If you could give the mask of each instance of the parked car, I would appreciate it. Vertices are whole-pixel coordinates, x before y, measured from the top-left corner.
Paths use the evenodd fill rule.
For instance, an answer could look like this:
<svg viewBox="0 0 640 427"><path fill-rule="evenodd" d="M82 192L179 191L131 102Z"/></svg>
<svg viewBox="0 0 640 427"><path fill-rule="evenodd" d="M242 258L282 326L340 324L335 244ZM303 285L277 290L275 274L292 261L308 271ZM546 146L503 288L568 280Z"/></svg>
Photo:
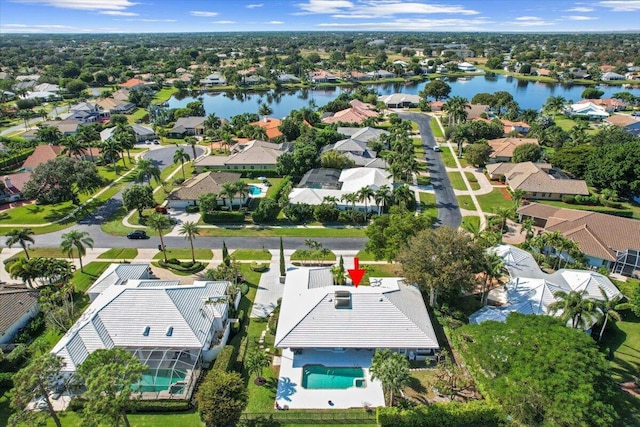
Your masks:
<svg viewBox="0 0 640 427"><path fill-rule="evenodd" d="M631 116L638 117L640 117L640 111L636 111L632 113L631 112Z"/></svg>
<svg viewBox="0 0 640 427"><path fill-rule="evenodd" d="M433 148L433 151L440 152L441 150L439 145L435 145Z"/></svg>
<svg viewBox="0 0 640 427"><path fill-rule="evenodd" d="M127 234L127 238L130 239L147 239L148 237L145 231L143 230L136 230Z"/></svg>
<svg viewBox="0 0 640 427"><path fill-rule="evenodd" d="M155 206L155 212L165 214L169 213L168 212L167 208L165 206L157 205L159 206Z"/></svg>

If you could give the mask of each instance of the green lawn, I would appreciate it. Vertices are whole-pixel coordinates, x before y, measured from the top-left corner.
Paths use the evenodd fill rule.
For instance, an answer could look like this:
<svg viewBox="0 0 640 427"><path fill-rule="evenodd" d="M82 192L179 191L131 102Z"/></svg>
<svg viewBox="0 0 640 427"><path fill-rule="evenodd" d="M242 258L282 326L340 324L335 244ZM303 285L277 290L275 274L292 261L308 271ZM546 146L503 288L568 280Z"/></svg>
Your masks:
<svg viewBox="0 0 640 427"><path fill-rule="evenodd" d="M84 271L77 270L74 274L72 280L76 292L85 292L93 283L108 267L111 263L109 262L93 261L84 266Z"/></svg>
<svg viewBox="0 0 640 427"><path fill-rule="evenodd" d="M190 260L192 256L190 248L168 248L166 251L166 257L169 259L174 258L182 260ZM194 248L194 252L196 260L211 260L213 257L213 253L211 249ZM164 259L163 251L159 251L153 258L155 260L160 260Z"/></svg>
<svg viewBox="0 0 640 427"><path fill-rule="evenodd" d="M426 186L431 185L431 179L429 176L421 175L417 175L417 181L418 185Z"/></svg>
<svg viewBox="0 0 640 427"><path fill-rule="evenodd" d="M231 253L231 258L238 260L266 260L271 261L272 257L271 253L267 250L257 249L238 249Z"/></svg>
<svg viewBox="0 0 640 427"><path fill-rule="evenodd" d="M466 229L468 228L470 229L474 229L479 228L480 224L480 217L476 216L464 216L462 219L462 227Z"/></svg>
<svg viewBox="0 0 640 427"><path fill-rule="evenodd" d="M372 254L368 252L363 249L364 250L361 250L355 255L360 259L358 260L362 262L367 261L376 261L375 256Z"/></svg>
<svg viewBox="0 0 640 427"><path fill-rule="evenodd" d="M148 114L146 110L143 108L136 108L136 109L132 114L128 115L127 114L128 122L131 124L137 123L138 121L142 120L143 117Z"/></svg>
<svg viewBox="0 0 640 427"><path fill-rule="evenodd" d="M443 147L442 152L441 150L440 154L444 163L446 167L453 168L457 167L453 155L451 151L448 147Z"/></svg>
<svg viewBox="0 0 640 427"><path fill-rule="evenodd" d="M50 258L67 258L67 255L59 248L33 247L28 251L31 258L41 257ZM10 257L5 261L7 263L15 259L21 258L25 256L23 249L21 251Z"/></svg>
<svg viewBox="0 0 640 427"><path fill-rule="evenodd" d="M609 323L601 344L604 348L608 348L614 352L614 358L611 363L614 378L618 381L625 381L632 380L640 371L640 318L636 317L630 310L626 310L621 313L623 316L623 320L617 322Z"/></svg>
<svg viewBox="0 0 640 427"><path fill-rule="evenodd" d="M555 120L555 124L557 125L562 129L567 132L571 130L576 125L577 121L560 114L557 114ZM593 134L597 132L597 130L591 127L585 132L588 134Z"/></svg>
<svg viewBox="0 0 640 427"><path fill-rule="evenodd" d="M313 254L314 251L306 250L296 250L290 257L291 261L305 261L309 262L320 261L334 261L337 259L335 254L331 251L323 256L319 254Z"/></svg>
<svg viewBox="0 0 640 427"><path fill-rule="evenodd" d="M154 427L158 426L169 427L202 427L202 424L196 411L189 411L191 412L177 413L155 414L128 414L128 418L132 427ZM80 427L84 425L79 414L69 411L60 413L60 418L61 422L64 427ZM47 419L47 426L53 426L55 425L51 419Z"/></svg>
<svg viewBox="0 0 640 427"><path fill-rule="evenodd" d="M467 190L467 188L460 172L454 171L456 172L448 172L449 179L451 183L453 188L456 190Z"/></svg>
<svg viewBox="0 0 640 427"><path fill-rule="evenodd" d="M174 87L166 87L164 88L163 88L155 94L151 101L151 102L156 103L167 101L172 95L178 91L178 89Z"/></svg>
<svg viewBox="0 0 640 427"><path fill-rule="evenodd" d="M135 258L138 254L138 250L135 248L114 248L106 251L98 256L99 259L123 259L123 260Z"/></svg>
<svg viewBox="0 0 640 427"><path fill-rule="evenodd" d="M437 211L435 194L423 192L419 192L421 206L422 208L422 212L427 215L434 217L437 217Z"/></svg>
<svg viewBox="0 0 640 427"><path fill-rule="evenodd" d="M480 185L475 175L471 172L465 171L465 175L471 187L471 190L476 191L480 189Z"/></svg>
<svg viewBox="0 0 640 427"><path fill-rule="evenodd" d="M460 208L468 210L474 210L476 209L472 199L471 196L465 195L458 195L460 196L456 196Z"/></svg>
<svg viewBox="0 0 640 427"><path fill-rule="evenodd" d="M201 228L201 236L218 237L304 237L308 238L319 237L350 238L362 238L366 237L364 228L315 228L293 227L279 228L262 227L258 228Z"/></svg>
<svg viewBox="0 0 640 427"><path fill-rule="evenodd" d="M402 268L400 264L361 264L360 267L365 269L366 271L364 278L362 282L363 285L369 285L369 277L396 277L402 275Z"/></svg>
<svg viewBox="0 0 640 427"><path fill-rule="evenodd" d="M430 123L431 130L435 138L444 138L444 136L436 118L431 118Z"/></svg>
<svg viewBox="0 0 640 427"><path fill-rule="evenodd" d="M495 188L492 192L484 195L477 196L478 201L481 207L484 212L489 213L495 212L496 209L500 207L512 207L514 203L510 200L507 200L502 192L500 188Z"/></svg>

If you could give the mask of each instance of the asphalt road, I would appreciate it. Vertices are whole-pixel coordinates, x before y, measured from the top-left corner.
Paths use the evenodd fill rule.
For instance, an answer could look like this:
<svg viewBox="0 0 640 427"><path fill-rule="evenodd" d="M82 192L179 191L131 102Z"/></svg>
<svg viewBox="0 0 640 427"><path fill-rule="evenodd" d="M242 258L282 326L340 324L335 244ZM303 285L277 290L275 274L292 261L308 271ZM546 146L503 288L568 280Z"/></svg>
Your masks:
<svg viewBox="0 0 640 427"><path fill-rule="evenodd" d="M432 184L434 189L438 214L436 226L448 226L456 229L460 226L462 217L453 188L446 172L445 166L439 153L434 151L433 148L436 144L429 124L431 117L427 115L418 113L398 113L402 119L414 121L418 124L425 153L425 158L428 165Z"/></svg>

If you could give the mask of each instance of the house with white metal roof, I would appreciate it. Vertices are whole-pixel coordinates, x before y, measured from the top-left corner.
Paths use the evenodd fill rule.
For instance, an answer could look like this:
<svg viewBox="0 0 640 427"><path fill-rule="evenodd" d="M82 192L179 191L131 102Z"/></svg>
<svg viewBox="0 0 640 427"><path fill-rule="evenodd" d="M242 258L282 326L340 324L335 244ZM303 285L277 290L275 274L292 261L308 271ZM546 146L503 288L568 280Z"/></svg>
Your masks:
<svg viewBox="0 0 640 427"><path fill-rule="evenodd" d="M110 264L110 266L96 279L91 287L86 291L91 301L95 300L97 296L110 286L114 285L119 286L126 284L128 280L147 279L151 279L153 278L150 266L149 264Z"/></svg>
<svg viewBox="0 0 640 427"><path fill-rule="evenodd" d="M555 293L561 291L568 293L572 291L584 292L584 297L603 301L602 291L611 299L621 296L621 292L606 276L590 270L561 269L551 274L542 271L531 254L519 248L509 245L500 245L490 249L503 259L510 276L509 281L506 285L506 303L500 307L486 306L472 314L469 319L470 323L478 324L488 320L504 321L510 312L518 312L523 314L546 315L551 315L548 306L557 300ZM587 329L591 328L595 322L595 318L587 321ZM495 295L496 291L491 291L489 298ZM554 315L561 316L563 312L559 311Z"/></svg>
<svg viewBox="0 0 640 427"><path fill-rule="evenodd" d="M434 356L439 347L438 342L420 291L414 286L405 284L402 278L370 278L370 286L335 286L330 267L318 268L295 268L287 273L275 342L275 346L284 349L276 400L280 406L286 405L292 408L326 408L327 394L335 403L335 407L362 407L365 402L373 406L385 405L379 381L373 381L368 371L374 351L378 349L392 349L412 359L422 359ZM347 366L357 371L351 383L348 379L346 384L336 384L331 381L316 383L317 369L336 370ZM329 372L323 375L339 375Z"/></svg>
<svg viewBox="0 0 640 427"><path fill-rule="evenodd" d="M61 357L64 362L63 373L70 377L92 352L99 349L122 348L137 356L142 363L148 366L140 385L141 398L153 399L162 398L189 398L203 365L212 361L226 343L230 330L228 315L229 305L227 295L228 281L197 281L190 285L181 285L179 281L139 280L129 279L124 283L113 282L100 293L79 319L53 348L51 352Z"/></svg>

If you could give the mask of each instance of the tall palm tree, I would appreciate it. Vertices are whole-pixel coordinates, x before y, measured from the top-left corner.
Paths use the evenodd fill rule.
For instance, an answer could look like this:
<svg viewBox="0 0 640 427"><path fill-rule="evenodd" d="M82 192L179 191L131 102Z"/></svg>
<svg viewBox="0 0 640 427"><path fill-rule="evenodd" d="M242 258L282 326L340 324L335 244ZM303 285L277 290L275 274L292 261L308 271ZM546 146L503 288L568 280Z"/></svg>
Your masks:
<svg viewBox="0 0 640 427"><path fill-rule="evenodd" d="M365 206L365 217L368 213L368 201L373 197L375 193L369 186L366 186L357 191L358 202L364 202Z"/></svg>
<svg viewBox="0 0 640 427"><path fill-rule="evenodd" d="M143 182L147 180L150 187L151 187L151 180L154 179L159 183L161 182L161 174L160 170L151 160L147 159L143 159L138 162L136 168L138 172L135 178L136 182Z"/></svg>
<svg viewBox="0 0 640 427"><path fill-rule="evenodd" d="M77 251L80 265L80 270L83 271L82 256L86 254L86 248L93 248L94 241L90 236L88 232L85 232L76 230L72 230L62 235L61 245L60 246L63 252L69 255L73 260L73 255L74 247Z"/></svg>
<svg viewBox="0 0 640 427"><path fill-rule="evenodd" d="M33 281L39 277L40 275L39 269L33 261L38 259L31 260L23 258L19 258L19 259L11 264L8 271L10 278L15 279L19 278L30 288L34 288Z"/></svg>
<svg viewBox="0 0 640 427"><path fill-rule="evenodd" d="M24 228L22 229L13 229L9 231L6 235L7 238L5 243L10 249L13 245L18 244L22 247L26 257L28 260L30 257L28 251L27 244L29 243L33 244L36 242L33 238L34 233L31 228Z"/></svg>
<svg viewBox="0 0 640 427"><path fill-rule="evenodd" d="M472 108L468 103L468 99L458 96L452 96L443 106L443 110L448 111L448 116L449 126L462 123L467 119L468 114L466 110Z"/></svg>
<svg viewBox="0 0 640 427"><path fill-rule="evenodd" d="M506 223L507 219L510 219L513 215L514 211L513 208L509 207L510 208L504 207L499 207L494 210L496 216L498 216L501 220L501 229L500 227L501 243L502 241L502 237Z"/></svg>
<svg viewBox="0 0 640 427"><path fill-rule="evenodd" d="M181 226L179 230L179 234L185 236L186 239L188 239L190 244L192 257L192 262L196 263L195 262L195 255L193 243L193 239L200 234L200 230L196 222L187 221Z"/></svg>
<svg viewBox="0 0 640 427"><path fill-rule="evenodd" d="M122 148L119 142L115 138L110 137L101 144L102 158L107 162L111 163L113 169L117 175L116 163L119 159Z"/></svg>
<svg viewBox="0 0 640 427"><path fill-rule="evenodd" d="M409 364L408 360L403 356L388 349L376 350L369 369L373 379L378 379L382 382L383 388L389 395L389 402L392 407L394 399L394 394L398 392L405 386L409 380L410 375Z"/></svg>
<svg viewBox="0 0 640 427"><path fill-rule="evenodd" d="M269 105L265 103L261 103L258 112L258 114L264 117L265 118L271 114L272 114L273 110L272 109Z"/></svg>
<svg viewBox="0 0 640 427"><path fill-rule="evenodd" d="M174 154L173 159L174 164L180 163L181 165L181 169L183 177L183 179L187 179L184 171L184 165L185 161L189 161L190 160L190 156L183 150L185 149L181 147L176 150Z"/></svg>
<svg viewBox="0 0 640 427"><path fill-rule="evenodd" d="M207 117L204 123L205 126L211 130L215 131L221 127L222 123L221 119L214 113L210 113Z"/></svg>
<svg viewBox="0 0 640 427"><path fill-rule="evenodd" d="M410 189L408 185L405 184L397 187L393 190L393 198L395 203L399 206L406 208L411 202L415 200L415 196L414 192Z"/></svg>
<svg viewBox="0 0 640 427"><path fill-rule="evenodd" d="M63 153L70 157L80 158L84 153L84 148L82 144L75 136L71 135L70 136L66 136L61 139L61 143L65 148L63 149Z"/></svg>
<svg viewBox="0 0 640 427"><path fill-rule="evenodd" d="M567 101L561 96L550 96L546 101L543 107L545 111L549 110L553 112L553 118L555 121L556 113L561 111Z"/></svg>
<svg viewBox="0 0 640 427"><path fill-rule="evenodd" d="M155 213L147 218L146 223L147 226L156 230L158 233L164 258L164 262L167 262L166 248L163 239L163 229L170 227L170 220L164 215L160 213Z"/></svg>
<svg viewBox="0 0 640 427"><path fill-rule="evenodd" d="M609 297L603 288L599 288L600 291L603 298L601 301L598 301L598 307L604 314L604 322L599 334L598 341L599 343L601 340L603 335L610 317L617 321L621 321L621 316L618 310L624 310L632 308L632 304L628 303L621 303L622 297L619 295L611 299Z"/></svg>
<svg viewBox="0 0 640 427"><path fill-rule="evenodd" d="M598 310L598 304L596 300L587 297L587 292L586 291L569 291L571 292L558 291L553 294L556 299L556 301L548 305L548 310L551 315L555 315L557 312L562 311L560 318L565 322L571 321L572 328L585 328L588 324L589 321L594 321L597 316Z"/></svg>
<svg viewBox="0 0 640 427"><path fill-rule="evenodd" d="M498 280L508 272L505 266L505 261L498 255L492 252L485 252L484 261L484 279L482 291L481 301L483 305L486 305L489 290L494 280Z"/></svg>
<svg viewBox="0 0 640 427"><path fill-rule="evenodd" d="M235 197L237 190L236 184L233 182L225 182L227 183L223 183L222 188L219 195L223 198L223 203L226 198L230 199L229 200L229 207L231 212L233 209L233 198Z"/></svg>
<svg viewBox="0 0 640 427"><path fill-rule="evenodd" d="M136 135L131 126L132 125L120 123L116 127L112 135L113 138L117 140L120 144L121 148L127 152L127 157L131 163L130 149L134 148L136 141ZM124 163L124 156L123 161Z"/></svg>
<svg viewBox="0 0 640 427"><path fill-rule="evenodd" d="M196 138L191 136L188 136L184 139L187 144L191 145L193 157L194 161L197 157L197 154L195 148L195 146L197 143L198 142Z"/></svg>
<svg viewBox="0 0 640 427"><path fill-rule="evenodd" d="M80 127L76 136L79 142L84 146L88 148L91 161L94 161L94 157L92 148L95 143L100 140L100 135L95 126L93 125Z"/></svg>
<svg viewBox="0 0 640 427"><path fill-rule="evenodd" d="M235 183L236 191L236 193L240 195L241 199L241 205L244 205L245 200L248 195L249 195L250 191L250 187L245 181L241 180L240 180Z"/></svg>
<svg viewBox="0 0 640 427"><path fill-rule="evenodd" d="M511 197L514 204L514 209L517 210L520 206L524 197L525 193L524 190L518 188L514 190L507 186L507 190Z"/></svg>
<svg viewBox="0 0 640 427"><path fill-rule="evenodd" d="M343 201L347 203L351 203L352 207L352 210L355 210L355 204L358 199L358 197L357 193L346 193L341 196L341 201Z"/></svg>
<svg viewBox="0 0 640 427"><path fill-rule="evenodd" d="M535 222L533 218L527 218L522 221L521 226L521 231L519 232L526 232L525 237L525 241L529 242L533 236L534 233L533 233Z"/></svg>
<svg viewBox="0 0 640 427"><path fill-rule="evenodd" d="M391 188L387 185L382 185L376 191L374 195L374 199L377 207L378 207L378 215L382 214L385 206L391 203L393 198Z"/></svg>

